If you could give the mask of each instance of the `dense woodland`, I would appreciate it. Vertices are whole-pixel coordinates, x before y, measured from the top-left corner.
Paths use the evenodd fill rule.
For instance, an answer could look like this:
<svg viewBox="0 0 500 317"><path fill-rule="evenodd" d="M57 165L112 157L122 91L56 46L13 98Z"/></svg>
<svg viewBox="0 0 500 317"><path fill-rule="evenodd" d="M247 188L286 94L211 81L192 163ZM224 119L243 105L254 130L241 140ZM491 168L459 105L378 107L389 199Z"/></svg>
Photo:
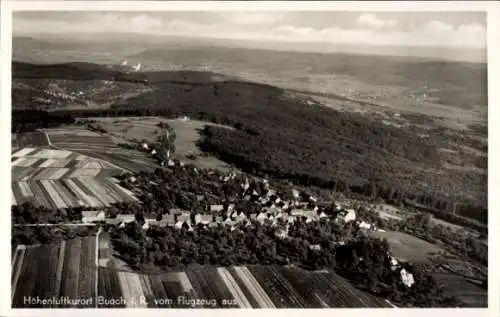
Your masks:
<svg viewBox="0 0 500 317"><path fill-rule="evenodd" d="M432 277L411 269L411 265L404 265L407 270L415 274L415 284L410 289L401 283L399 273L391 270L391 265L387 254L389 247L386 241L359 236L344 245L337 245L338 238L355 235L354 228L343 228L332 222L309 224L298 222L291 227L289 238L280 240L274 236L274 229L256 223L251 227L242 227L233 231L226 227L209 228L200 226L189 232L188 227L178 230L169 227L163 228L153 226L145 232L138 223L131 223L122 229L115 229L112 233L112 240L115 247L129 264L137 268L147 268L151 265L172 268L180 268L193 264L225 266L252 264L295 264L309 269L334 268L337 272L353 281L359 287L407 306L428 307L460 305L455 300L445 297L440 287ZM310 248L311 241L320 244L321 248L317 251Z"/></svg>
<svg viewBox="0 0 500 317"><path fill-rule="evenodd" d="M282 89L272 86L239 81L223 81L213 82L195 72L154 72L148 82L154 90L115 105L105 110L58 111L54 113L39 113L48 119L35 122L30 118L34 113L18 112L13 114L13 131L25 131L49 124L70 123L74 117L100 116L155 115L173 117L184 115L191 117L233 126L236 130L213 127L206 127L200 147L248 172L280 178L285 178L302 185L323 187L349 194L361 194L367 197L380 197L392 203L410 203L414 206L422 207L438 215L444 211L453 222L467 223L465 216L483 224L487 224L486 175L468 170L450 170L443 168L439 149L450 141L486 151L487 146L483 141L466 137L456 133L450 134L440 129L433 130L428 138L421 138L410 130L384 125L380 120L353 113L341 112L317 105L306 105L296 100L287 99ZM477 158L476 166L485 166L485 160Z"/></svg>
<svg viewBox="0 0 500 317"><path fill-rule="evenodd" d="M97 228L93 226L75 226L71 227L65 226L37 226L33 227L12 227L11 244L13 249L15 249L17 245L29 245L46 244L57 243L65 240L72 239L78 236L84 237L96 234Z"/></svg>

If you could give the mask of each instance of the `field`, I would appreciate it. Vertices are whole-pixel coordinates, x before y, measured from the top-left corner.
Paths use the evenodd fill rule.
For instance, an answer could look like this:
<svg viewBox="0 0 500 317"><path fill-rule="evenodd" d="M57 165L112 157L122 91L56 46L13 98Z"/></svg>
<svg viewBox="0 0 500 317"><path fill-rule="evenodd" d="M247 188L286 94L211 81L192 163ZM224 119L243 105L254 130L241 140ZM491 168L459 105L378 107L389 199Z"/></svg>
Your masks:
<svg viewBox="0 0 500 317"><path fill-rule="evenodd" d="M36 246L18 247L13 257L12 264L12 308L31 308L80 307L95 307L96 266L95 268L96 242L95 236L64 241L59 244L48 244ZM45 299L67 297L72 300L77 299L85 300L75 304L69 303L28 303L24 300L29 297L36 298Z"/></svg>
<svg viewBox="0 0 500 317"><path fill-rule="evenodd" d="M25 148L15 150L12 154L12 204L20 204L28 202L49 208L62 208L83 206L100 207L107 206L115 202L130 201L135 199L132 193L120 186L114 177L123 174L123 170L106 162L88 157L74 152L62 150L55 150L44 148Z"/></svg>
<svg viewBox="0 0 500 317"><path fill-rule="evenodd" d="M156 117L135 117L113 118L97 117L88 119L94 120L103 128L113 136L124 141L133 139L144 140L151 142L155 142L158 138L160 129L156 126L160 122L168 123L176 132L175 148L175 156L187 162L192 163L201 168L227 168L228 164L211 156L199 156L201 152L196 144L200 137L199 131L203 129L206 125L224 127L231 129L230 127L219 125L213 123L196 120L171 119L167 119ZM197 156L196 161L188 158L191 154Z"/></svg>
<svg viewBox="0 0 500 317"><path fill-rule="evenodd" d="M371 234L374 236L382 239L384 238L388 240L391 250L396 257L415 263L429 263L430 261L429 256L435 253L444 252L444 250L438 246L425 241L413 236L404 233L391 231L383 232L376 231Z"/></svg>
<svg viewBox="0 0 500 317"><path fill-rule="evenodd" d="M313 272L293 267L265 266L259 265L255 266L218 268L208 266L188 268L183 272L177 272L157 274L142 274L132 271L129 266L114 255L107 233L103 232L99 237L99 295L108 298L118 298L123 295L128 301L128 307L139 307L141 303L137 299L143 296L147 299L147 307L170 307L174 308L189 307L188 299L198 299L217 300L213 303L205 303L203 307L229 308L233 307L248 308L311 308L334 307L387 307L384 301L364 293L357 289L344 279L332 272ZM177 297L186 295L186 303L177 302ZM121 302L116 305L100 305L100 307L123 307ZM170 298L172 302L160 302L159 299ZM135 305L130 302L135 298ZM193 308L203 308L198 305ZM223 303L224 298L227 302Z"/></svg>
<svg viewBox="0 0 500 317"><path fill-rule="evenodd" d="M49 129L45 130L50 140L51 145L55 147L71 151L110 162L114 165L131 172L148 171L154 171L158 166L155 160L146 156L145 154L137 151L123 149L119 147L108 137L85 129L74 127L59 129Z"/></svg>
<svg viewBox="0 0 500 317"><path fill-rule="evenodd" d="M216 308L307 308L350 307L390 307L385 301L364 293L355 288L344 279L331 272L311 272L293 267L263 266L258 266L218 268L208 267L158 275L146 275L100 267L98 294L107 298L116 298L125 297L125 307ZM100 308L123 307L122 303L115 305L99 305ZM145 302L139 301L141 297L146 298Z"/></svg>
<svg viewBox="0 0 500 317"><path fill-rule="evenodd" d="M47 137L45 133L41 132L32 132L30 133L22 133L20 134L12 133L11 138L12 141L11 144L13 150L24 147L39 147L48 146L49 142Z"/></svg>

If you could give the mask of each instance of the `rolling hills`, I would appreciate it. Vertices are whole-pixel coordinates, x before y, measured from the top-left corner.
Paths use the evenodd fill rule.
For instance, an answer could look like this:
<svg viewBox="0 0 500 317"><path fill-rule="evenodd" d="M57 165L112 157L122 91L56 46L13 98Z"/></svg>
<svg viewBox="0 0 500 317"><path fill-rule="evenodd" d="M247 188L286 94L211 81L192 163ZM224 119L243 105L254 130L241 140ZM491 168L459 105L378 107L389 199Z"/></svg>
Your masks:
<svg viewBox="0 0 500 317"><path fill-rule="evenodd" d="M227 78L213 80L214 73L193 71L158 71L128 74L110 70L104 65L73 63L77 70L73 73L67 65L53 65L47 66L29 65L15 66L13 74L14 82L25 75L24 71L42 76L55 76L72 83L80 83L80 79L107 80L112 79L116 82L148 78L149 90L112 104L104 109L59 110L48 115L66 119L95 116L156 115L171 117L186 115L198 119L233 126L235 131L210 127L203 131L204 138L200 144L201 148L245 171L288 180L293 182L366 197L379 197L394 203L405 203L443 215L443 210L448 212L446 217L462 223L468 223L465 217L472 218L481 223L487 223L486 174L479 169L467 169L460 165L450 168L450 156L443 154L450 151L475 160L486 155L487 143L484 134L477 137L439 127L426 126L407 120L404 125L389 125L379 117L334 110L318 103L289 97L285 89L271 85ZM450 82L454 85L479 85L459 78L446 70L448 64L438 64L429 69L450 73ZM407 71L390 70L396 76L423 76L414 68L423 66L410 64ZM17 126L23 125L22 112L14 112L13 118ZM465 154L464 145L474 150ZM355 67L344 70L350 72L361 69ZM431 73L423 77L432 79L436 77ZM471 91L477 92L477 87L471 87Z"/></svg>

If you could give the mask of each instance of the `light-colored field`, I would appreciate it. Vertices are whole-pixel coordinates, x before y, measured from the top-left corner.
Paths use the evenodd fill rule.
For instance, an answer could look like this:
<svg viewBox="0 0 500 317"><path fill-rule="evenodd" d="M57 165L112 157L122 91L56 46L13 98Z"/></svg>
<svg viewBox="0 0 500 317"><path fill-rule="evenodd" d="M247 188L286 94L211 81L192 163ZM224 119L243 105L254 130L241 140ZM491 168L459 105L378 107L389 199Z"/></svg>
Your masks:
<svg viewBox="0 0 500 317"><path fill-rule="evenodd" d="M28 202L49 208L62 208L83 206L102 207L118 202L137 200L133 194L118 184L113 177L122 174L123 170L107 162L64 150L53 150L38 148L28 148L17 151L13 154L12 171L12 204L19 204Z"/></svg>
<svg viewBox="0 0 500 317"><path fill-rule="evenodd" d="M418 238L404 233L391 231L383 232L376 231L371 234L378 238L387 239L390 245L390 248L394 256L404 260L416 263L429 263L430 261L429 256L436 253L445 252L442 248L437 245L430 243Z"/></svg>
<svg viewBox="0 0 500 317"><path fill-rule="evenodd" d="M176 132L175 149L174 157L175 156L187 162L192 163L201 168L209 168L228 169L228 164L214 157L208 156L203 157L199 156L201 152L196 144L200 138L200 131L207 125L224 127L231 129L231 127L216 124L197 120L172 119L167 119L156 117L131 117L116 119L118 118L91 118L116 138L125 141L135 139L142 140L144 139L154 143L162 133L162 129L157 126L160 122L168 123ZM192 155L198 156L196 160L192 160L186 157Z"/></svg>

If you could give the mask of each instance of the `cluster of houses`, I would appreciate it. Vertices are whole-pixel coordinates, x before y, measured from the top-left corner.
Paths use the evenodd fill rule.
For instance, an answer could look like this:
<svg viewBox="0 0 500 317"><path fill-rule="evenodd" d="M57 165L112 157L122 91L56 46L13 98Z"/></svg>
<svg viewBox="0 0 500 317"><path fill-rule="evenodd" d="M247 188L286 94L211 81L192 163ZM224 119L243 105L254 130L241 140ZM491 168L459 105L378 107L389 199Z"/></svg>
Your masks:
<svg viewBox="0 0 500 317"><path fill-rule="evenodd" d="M319 207L316 198L292 189L292 200L284 200L279 197L276 191L270 188L268 181L263 180L265 190L260 194L255 190L250 190L248 179L240 185L243 189L242 200L253 201L261 206L260 211L247 214L237 208L235 203L210 205L204 213L195 213L187 210L171 209L169 213L162 216L161 220L146 218L142 228L147 229L151 225L156 225L162 227L171 226L179 229L186 225L191 231L193 227L202 224L213 228L220 225L229 226L233 231L239 226L251 226L256 222L276 228L276 236L280 238L287 238L289 226L298 220L307 223L324 220L343 224L355 222L360 229L375 230L374 226L363 221L356 221L356 213L354 209L339 205L335 205L335 209ZM135 221L135 215L118 215L113 218L109 218L101 211L83 211L82 222L103 222L114 225L123 226L128 222ZM221 181L227 182L237 177L233 172L221 177ZM133 175L129 181L134 182Z"/></svg>

